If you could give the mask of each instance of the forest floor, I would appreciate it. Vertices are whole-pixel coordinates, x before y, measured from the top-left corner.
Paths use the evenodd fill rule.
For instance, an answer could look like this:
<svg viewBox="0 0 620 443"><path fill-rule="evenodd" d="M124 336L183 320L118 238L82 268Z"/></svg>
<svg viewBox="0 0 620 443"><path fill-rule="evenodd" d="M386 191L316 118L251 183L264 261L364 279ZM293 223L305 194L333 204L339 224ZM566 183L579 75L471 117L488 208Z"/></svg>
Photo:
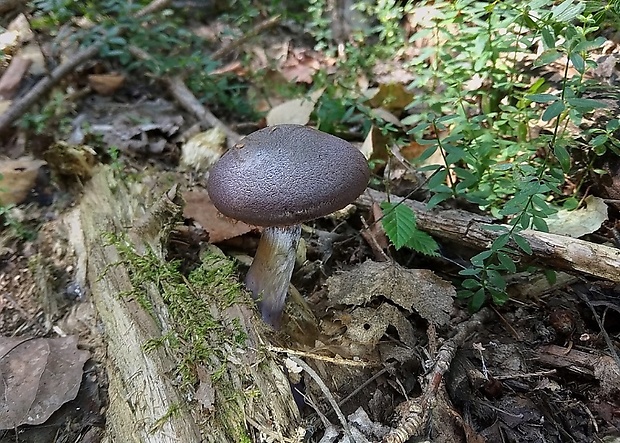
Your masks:
<svg viewBox="0 0 620 443"><path fill-rule="evenodd" d="M620 442L620 261L618 157L611 154L597 165L607 169L612 183L604 185L567 173L561 189L574 192L580 206L548 238L534 230L523 231L532 251L515 250L511 256L519 268L506 277L507 302L500 304L487 299L476 313L457 294L462 278L458 273L496 238L481 225L500 222L464 199L447 200L430 210L422 202L429 202L428 176L411 165L426 147L407 138L404 118L414 112L409 106L418 92L406 88L415 76L403 62L421 52L428 39L356 75L370 114L400 131L398 149L377 124L369 125L340 99L346 94L327 79L340 75L342 54L319 51L296 23L261 15L244 31L205 13L193 17L180 5L186 31L209 47L211 89L200 98L191 89L204 80L172 74L168 66L155 73L130 70L110 48L106 54L94 41L78 50L62 33L33 33L30 27L38 12L22 5L4 13L1 36L7 63L0 68L2 154L0 172L0 354L0 442L95 442L106 441L106 412L109 404L106 329L90 297L89 280L78 261L71 218L92 178L105 168L128 182L164 181L177 184L184 203L182 220L174 226L167 242L167 260L180 260L183 275L200 266L201 253L212 244L236 261L236 277L243 278L260 238L259 228L222 218L211 202L205 188L208 168L244 135L271 124L290 123L316 126L352 141L370 161L373 177L368 191L342 212L305 224L282 330L267 335L271 353L303 359L315 372L286 362L299 409L299 427L306 430L306 441L406 442L427 440L442 442ZM419 229L432 235L439 245L437 253L425 255L406 247L396 249L382 222L382 202L406 197ZM590 79L619 90L620 40L610 31L593 58L601 61ZM562 62L532 69L531 77L555 82L564 75ZM145 65L156 55L131 46L122 53ZM589 113L588 126L573 127L575 135L608 122ZM214 405L196 395L188 407L206 411ZM437 161L450 171L444 152L417 165L427 167ZM411 17L400 22L413 35L417 25ZM550 123L542 119L532 131L550 131ZM356 18L332 15L335 24ZM143 195L157 187L144 185ZM300 317L299 305L310 312ZM340 124L324 125L331 118Z"/></svg>

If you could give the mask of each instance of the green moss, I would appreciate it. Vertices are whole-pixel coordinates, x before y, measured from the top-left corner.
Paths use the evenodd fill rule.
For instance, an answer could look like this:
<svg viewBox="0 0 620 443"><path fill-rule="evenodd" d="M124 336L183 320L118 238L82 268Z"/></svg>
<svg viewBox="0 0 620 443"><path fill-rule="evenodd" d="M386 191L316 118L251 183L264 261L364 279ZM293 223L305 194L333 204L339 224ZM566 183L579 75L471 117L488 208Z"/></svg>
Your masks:
<svg viewBox="0 0 620 443"><path fill-rule="evenodd" d="M132 287L124 296L133 298L157 321L155 305L163 300L167 308L171 330L164 331L162 336L150 339L143 346L144 352L152 352L164 346L178 362L176 374L182 382L182 387L191 391L198 381L196 366L203 365L210 372L212 382L217 385L218 399L217 413L231 417L244 417L243 407L246 394L255 397L260 394L255 388L240 389L232 382L227 373L229 355L246 344L247 337L239 319L224 320L218 316L227 308L237 303L252 303L251 299L245 295L236 274L235 264L223 255L210 251L205 252L201 258L202 264L186 277L179 271L179 262L163 262L152 250L139 255L127 238L109 235L108 242L116 247L121 257L122 264L127 268ZM236 441L249 441L242 420L239 426L230 427L227 431ZM169 412L157 423L174 416L174 407ZM160 300L152 300L149 294L159 294ZM224 424L232 420L222 420Z"/></svg>

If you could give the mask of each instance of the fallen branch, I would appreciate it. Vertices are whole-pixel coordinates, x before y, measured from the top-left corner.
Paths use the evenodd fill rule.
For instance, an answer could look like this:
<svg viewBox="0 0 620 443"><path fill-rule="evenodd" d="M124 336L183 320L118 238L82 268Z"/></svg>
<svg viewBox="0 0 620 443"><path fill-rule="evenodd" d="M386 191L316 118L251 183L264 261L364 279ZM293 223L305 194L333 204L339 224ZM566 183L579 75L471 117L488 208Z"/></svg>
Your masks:
<svg viewBox="0 0 620 443"><path fill-rule="evenodd" d="M531 246L533 259L543 265L558 270L578 272L620 283L620 249L560 235L531 230L524 230L519 233ZM418 227L436 237L455 242L477 249L487 249L500 233L490 231L484 226L495 223L493 219L461 210L453 210L427 209L425 204L395 196L389 196L390 200L395 203L401 202L413 210L416 215ZM368 208L375 202L381 202L388 199L388 194L369 189L356 201L358 205ZM515 251L521 251L515 246Z"/></svg>
<svg viewBox="0 0 620 443"><path fill-rule="evenodd" d="M229 147L235 144L240 140L241 136L227 126L216 117L211 111L204 107L189 89L180 77L174 77L165 80L169 90L175 98L185 109L193 114L197 118L211 127L217 128L226 134L227 138L227 143Z"/></svg>
<svg viewBox="0 0 620 443"><path fill-rule="evenodd" d="M76 68L97 55L100 49L105 42L105 38L101 38L98 42L80 51L68 60L57 67L47 76L43 78L30 90L22 97L11 105L0 117L0 134L8 129L11 124L21 116L44 95L48 92L67 75L73 72ZM167 6L173 0L155 0L137 12L134 17L138 18L157 11Z"/></svg>

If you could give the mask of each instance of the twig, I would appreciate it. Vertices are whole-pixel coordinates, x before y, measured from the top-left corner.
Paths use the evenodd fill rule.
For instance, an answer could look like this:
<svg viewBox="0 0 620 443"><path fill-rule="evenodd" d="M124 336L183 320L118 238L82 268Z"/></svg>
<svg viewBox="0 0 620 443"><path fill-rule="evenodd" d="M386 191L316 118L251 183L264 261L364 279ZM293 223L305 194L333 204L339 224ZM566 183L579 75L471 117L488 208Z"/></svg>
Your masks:
<svg viewBox="0 0 620 443"><path fill-rule="evenodd" d="M579 286L576 285L571 288L578 296L588 307L591 311L596 321L603 336L611 356L620 370L620 357L616 351L615 347L608 334L604 327L603 323L600 318L594 307L590 301L585 293Z"/></svg>
<svg viewBox="0 0 620 443"><path fill-rule="evenodd" d="M4 132L13 122L19 118L34 104L44 95L52 89L57 83L83 63L97 55L105 40L102 38L91 46L83 49L74 56L54 69L48 76L42 79L29 91L20 99L14 102L11 107L4 112L0 117L0 133ZM138 18L161 9L170 4L172 0L155 0L134 15Z"/></svg>
<svg viewBox="0 0 620 443"><path fill-rule="evenodd" d="M397 427L384 437L382 443L403 443L409 440L412 436L420 434L422 426L427 422L435 402L444 375L448 370L457 351L461 347L468 336L491 318L493 312L484 308L466 321L458 325L456 334L442 345L437 354L437 358L431 373L427 376L428 382L422 395L418 398L403 402L403 406L397 407L401 410L406 411L401 418Z"/></svg>
<svg viewBox="0 0 620 443"><path fill-rule="evenodd" d="M171 78L165 79L168 88L178 102L189 112L190 112L200 120L206 123L211 127L218 128L226 134L228 146L231 147L240 140L241 136L223 123L210 111L202 105L198 99L194 95L187 87L181 78L176 76Z"/></svg>
<svg viewBox="0 0 620 443"><path fill-rule="evenodd" d="M238 39L231 42L213 53L210 58L213 60L218 60L229 54L242 45L265 30L277 24L280 20L282 16L278 15L259 23Z"/></svg>
<svg viewBox="0 0 620 443"><path fill-rule="evenodd" d="M306 358L311 358L317 360L323 361L338 365L360 367L364 368L368 367L377 366L370 362L358 361L341 358L335 358L307 352L284 348L268 345L266 345L266 349L272 352L279 353L284 353L290 356L294 355Z"/></svg>
<svg viewBox="0 0 620 443"><path fill-rule="evenodd" d="M350 443L355 443L348 423L345 417L327 386L325 384L320 377L309 365L299 358L294 356L288 356L291 360L305 370L317 384L329 402L341 423L343 427L344 434Z"/></svg>

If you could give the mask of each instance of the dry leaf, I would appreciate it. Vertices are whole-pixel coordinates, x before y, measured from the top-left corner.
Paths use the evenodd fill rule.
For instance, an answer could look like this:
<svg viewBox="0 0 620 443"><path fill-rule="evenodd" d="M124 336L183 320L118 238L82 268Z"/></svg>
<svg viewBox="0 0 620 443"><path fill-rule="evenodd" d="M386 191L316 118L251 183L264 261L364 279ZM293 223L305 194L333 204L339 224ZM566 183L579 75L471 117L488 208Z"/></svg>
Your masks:
<svg viewBox="0 0 620 443"><path fill-rule="evenodd" d="M394 306L383 302L378 308L368 308L360 307L353 310L348 318L346 336L350 339L356 342L372 346L376 345L386 332L390 325L396 329L400 340L407 345L413 347L416 343L413 327L400 310Z"/></svg>
<svg viewBox="0 0 620 443"><path fill-rule="evenodd" d="M370 159L376 159L387 160L388 156L387 147L389 139L384 135L382 133L380 129L373 125L370 130L363 143L360 150L367 160ZM375 171L382 166L378 164L375 169Z"/></svg>
<svg viewBox="0 0 620 443"><path fill-rule="evenodd" d="M107 74L93 74L88 76L88 81L91 88L99 94L104 95L113 95L123 84L125 80L125 76L118 74L109 73Z"/></svg>
<svg viewBox="0 0 620 443"><path fill-rule="evenodd" d="M315 91L305 98L291 100L283 103L271 109L266 116L267 125L271 126L279 124L295 124L304 125L308 123L318 100L324 92L324 88Z"/></svg>
<svg viewBox="0 0 620 443"><path fill-rule="evenodd" d="M588 196L585 200L587 207L570 211L562 209L556 213L549 216L546 220L550 233L554 233L576 238L597 231L608 218L608 207L604 200L598 197Z"/></svg>
<svg viewBox="0 0 620 443"><path fill-rule="evenodd" d="M319 54L303 49L293 49L286 60L279 69L282 74L289 82L294 81L298 83L303 83L312 84L313 80L313 75L320 69L321 65L317 58Z"/></svg>
<svg viewBox="0 0 620 443"><path fill-rule="evenodd" d="M88 351L77 349L77 336L50 339L40 338L33 339L9 337L0 337L0 376L3 380L0 384L0 429L12 429L23 424L34 425L43 423L66 402L75 399L82 379L82 367L89 357Z"/></svg>
<svg viewBox="0 0 620 443"><path fill-rule="evenodd" d="M209 234L209 242L216 243L242 235L254 229L253 227L242 222L231 219L222 215L215 207L211 201L206 190L202 189L196 189L182 193L185 201L184 212L184 217L196 220Z"/></svg>
<svg viewBox="0 0 620 443"><path fill-rule="evenodd" d="M5 99L13 98L16 93L23 78L26 74L32 62L32 60L17 56L15 56L6 70L0 79L0 98Z"/></svg>
<svg viewBox="0 0 620 443"><path fill-rule="evenodd" d="M181 148L181 158L180 162L182 166L192 169L196 171L203 170L208 170L221 156L225 149L226 134L218 128L212 128L208 130L197 134L189 139Z"/></svg>
<svg viewBox="0 0 620 443"><path fill-rule="evenodd" d="M400 83L390 83L388 84L381 84L376 92L369 100L369 105L374 108L383 108L390 112L401 112L411 103L414 97L413 93L409 92L404 84Z"/></svg>
<svg viewBox="0 0 620 443"><path fill-rule="evenodd" d="M457 295L454 287L448 282L436 276L432 271L423 269L406 269L393 262L379 262L367 261L352 270L330 277L327 281L329 292L328 298L332 304L363 306L367 305L377 298L383 296L408 311L414 311L427 320L439 325L446 324L449 320L452 307L452 299Z"/></svg>
<svg viewBox="0 0 620 443"><path fill-rule="evenodd" d="M24 157L14 160L0 160L0 205L19 204L26 200L31 190L35 188L40 169L46 164L46 162L28 157Z"/></svg>

